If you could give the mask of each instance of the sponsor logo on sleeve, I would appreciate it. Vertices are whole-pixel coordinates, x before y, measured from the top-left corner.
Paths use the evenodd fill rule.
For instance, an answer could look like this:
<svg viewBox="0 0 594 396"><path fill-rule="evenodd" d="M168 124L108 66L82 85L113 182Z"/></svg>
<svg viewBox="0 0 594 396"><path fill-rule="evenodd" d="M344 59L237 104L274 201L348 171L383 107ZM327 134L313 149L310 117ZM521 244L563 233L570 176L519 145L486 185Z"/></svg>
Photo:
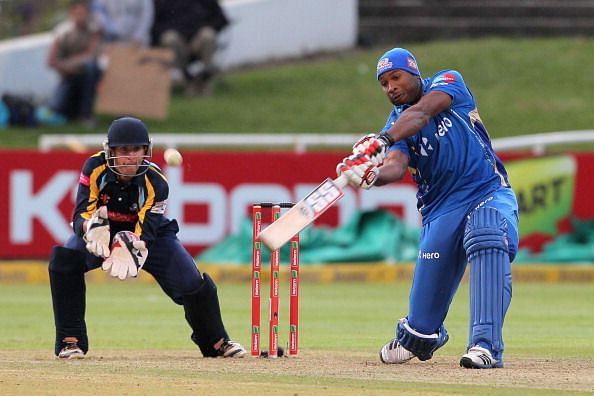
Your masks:
<svg viewBox="0 0 594 396"><path fill-rule="evenodd" d="M164 214L167 206L167 201L159 201L161 202L156 202L150 210L151 213L160 214Z"/></svg>
<svg viewBox="0 0 594 396"><path fill-rule="evenodd" d="M79 183L84 185L88 187L89 185L90 187L90 180L88 176L87 176L81 172L79 176Z"/></svg>
<svg viewBox="0 0 594 396"><path fill-rule="evenodd" d="M444 74L439 76L434 79L432 83L430 88L432 88L438 86L448 85L448 84L456 82L456 78L454 74L450 73L446 73Z"/></svg>

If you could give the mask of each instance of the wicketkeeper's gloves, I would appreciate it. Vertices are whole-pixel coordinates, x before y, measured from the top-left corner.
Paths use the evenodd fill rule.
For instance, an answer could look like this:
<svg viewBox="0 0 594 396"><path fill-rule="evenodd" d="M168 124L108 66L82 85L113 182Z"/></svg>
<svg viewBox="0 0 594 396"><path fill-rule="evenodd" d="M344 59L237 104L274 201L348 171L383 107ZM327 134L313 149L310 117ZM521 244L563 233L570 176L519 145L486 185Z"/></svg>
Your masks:
<svg viewBox="0 0 594 396"><path fill-rule="evenodd" d="M132 232L128 231L120 231L114 237L111 250L111 255L103 261L102 268L105 271L109 271L111 276L116 277L123 280L129 277L136 277L139 271L144 264L148 255L148 250L144 241L140 240L138 236Z"/></svg>
<svg viewBox="0 0 594 396"><path fill-rule="evenodd" d="M86 243L86 249L95 256L106 258L110 255L109 243L110 241L110 231L107 208L106 206L101 206L92 216L87 222L86 228L86 232L84 235L84 239Z"/></svg>

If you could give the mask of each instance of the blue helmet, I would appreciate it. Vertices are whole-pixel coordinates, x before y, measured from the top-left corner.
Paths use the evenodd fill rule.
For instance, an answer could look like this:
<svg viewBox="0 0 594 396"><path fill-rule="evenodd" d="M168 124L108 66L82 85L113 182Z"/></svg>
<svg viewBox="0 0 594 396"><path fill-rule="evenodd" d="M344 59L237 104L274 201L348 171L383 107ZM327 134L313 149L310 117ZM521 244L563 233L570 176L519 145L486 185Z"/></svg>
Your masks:
<svg viewBox="0 0 594 396"><path fill-rule="evenodd" d="M148 130L144 123L139 119L132 117L122 117L113 121L108 130L107 139L106 144L107 142L108 147L114 147L130 145L150 146L151 142L148 134Z"/></svg>

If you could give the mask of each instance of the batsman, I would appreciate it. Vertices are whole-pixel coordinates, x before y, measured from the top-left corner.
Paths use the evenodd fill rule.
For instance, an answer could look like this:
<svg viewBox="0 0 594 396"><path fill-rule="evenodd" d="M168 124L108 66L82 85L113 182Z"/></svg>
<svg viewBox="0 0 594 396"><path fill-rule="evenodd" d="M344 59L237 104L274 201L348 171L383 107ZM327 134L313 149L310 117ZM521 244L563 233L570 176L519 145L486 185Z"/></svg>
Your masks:
<svg viewBox="0 0 594 396"><path fill-rule="evenodd" d="M80 174L72 224L74 232L62 246L54 246L48 266L56 332L55 355L62 359L83 358L89 349L89 345L85 320L86 296L85 272L101 267L114 277L124 280L136 276L142 268L154 277L162 289L176 304L183 305L186 319L192 330L191 338L205 357L242 357L247 353L240 344L231 340L226 332L221 315L216 285L208 274L199 271L194 260L177 238L178 223L164 215L169 192L167 179L158 166L151 162L152 144L145 124L137 118L125 117L114 120L109 128L103 150L87 159Z"/></svg>
<svg viewBox="0 0 594 396"><path fill-rule="evenodd" d="M511 265L518 248L518 205L504 166L494 151L487 131L479 115L475 99L458 70L443 70L423 80L416 60L412 53L402 48L394 48L382 55L377 64L376 78L393 107L381 132L365 136L354 145L353 153L337 165L337 174L347 176L350 186L366 189L401 180L408 168L418 187L417 198L423 224L419 250L409 297L409 314L397 321L395 337L380 349L380 359L384 364L404 363L414 358L424 361L432 358L434 352L449 340L444 322L454 295L469 263L470 267L470 322L467 348L460 361L461 367L484 369L503 367L504 344L502 334L504 319L512 297Z"/></svg>

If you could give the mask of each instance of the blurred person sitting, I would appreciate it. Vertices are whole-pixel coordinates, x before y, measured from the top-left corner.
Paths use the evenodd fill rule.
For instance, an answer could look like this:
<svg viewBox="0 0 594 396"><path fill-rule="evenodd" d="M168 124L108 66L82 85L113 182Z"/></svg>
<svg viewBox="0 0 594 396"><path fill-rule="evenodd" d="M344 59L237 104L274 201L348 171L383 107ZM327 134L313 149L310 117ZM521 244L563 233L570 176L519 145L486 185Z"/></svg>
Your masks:
<svg viewBox="0 0 594 396"><path fill-rule="evenodd" d="M93 110L96 93L96 87L101 75L97 60L97 54L101 36L98 27L91 21L88 3L84 0L71 0L69 8L69 18L57 26L54 31L54 38L50 47L47 64L60 74L61 79L49 106L54 112L71 120L81 119L89 128L94 126Z"/></svg>
<svg viewBox="0 0 594 396"><path fill-rule="evenodd" d="M39 30L39 13L38 6L32 1L26 1L15 4L15 13L17 17L18 23L16 34L18 36L22 36L29 35L35 33Z"/></svg>
<svg viewBox="0 0 594 396"><path fill-rule="evenodd" d="M129 44L138 47L147 47L150 43L150 32L154 17L154 9L153 0L93 0L91 7L92 14L101 28L104 41L109 42L125 44Z"/></svg>
<svg viewBox="0 0 594 396"><path fill-rule="evenodd" d="M190 95L211 94L213 78L218 71L214 61L214 57L217 47L217 35L230 23L217 0L155 0L155 19L152 32L153 44L173 49L176 55L176 65L179 76L173 77L187 82L186 87L186 94Z"/></svg>

